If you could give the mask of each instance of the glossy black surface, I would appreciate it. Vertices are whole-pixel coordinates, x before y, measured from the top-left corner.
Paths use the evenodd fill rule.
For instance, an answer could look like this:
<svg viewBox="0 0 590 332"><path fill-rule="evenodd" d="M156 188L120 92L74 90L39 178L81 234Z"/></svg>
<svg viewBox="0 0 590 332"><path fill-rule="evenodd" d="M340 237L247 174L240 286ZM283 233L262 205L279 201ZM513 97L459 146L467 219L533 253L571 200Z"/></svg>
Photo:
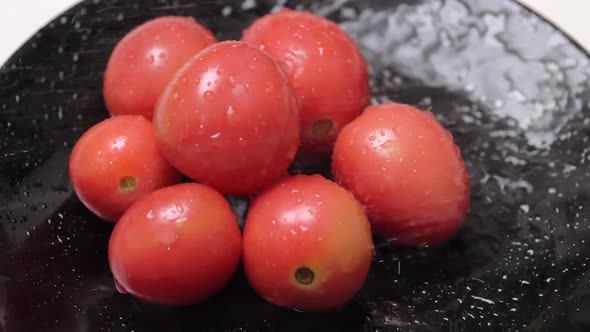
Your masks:
<svg viewBox="0 0 590 332"><path fill-rule="evenodd" d="M24 45L0 71L0 324L5 332L56 331L294 331L568 331L590 331L590 184L587 164L590 160L589 73L588 56L548 23L509 0L454 0L280 1L288 6L310 9L339 22L357 40L371 64L374 101L395 100L431 108L456 137L470 169L473 194L472 209L465 227L453 241L441 247L409 251L381 244L365 288L348 307L326 314L307 314L280 309L258 299L239 275L222 294L197 306L173 309L143 304L127 296L116 294L108 268L106 249L111 226L94 218L74 196L68 181L67 162L72 145L85 129L107 116L101 96L102 74L109 54L117 41L132 27L154 17L168 14L192 15L211 28L220 39L240 38L242 29L275 6L275 1L197 1L193 0L147 1L87 0L56 19Z"/></svg>

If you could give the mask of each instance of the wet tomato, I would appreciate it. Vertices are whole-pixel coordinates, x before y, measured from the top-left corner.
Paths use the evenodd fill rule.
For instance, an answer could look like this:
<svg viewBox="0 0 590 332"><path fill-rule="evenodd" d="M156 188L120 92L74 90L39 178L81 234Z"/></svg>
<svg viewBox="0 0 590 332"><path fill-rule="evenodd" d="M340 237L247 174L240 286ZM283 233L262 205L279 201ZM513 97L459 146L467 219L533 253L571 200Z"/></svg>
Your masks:
<svg viewBox="0 0 590 332"><path fill-rule="evenodd" d="M257 48L242 42L223 42L211 46L197 56L178 73L162 96L154 116L154 123L162 151L179 170L192 179L210 185L226 194L250 194L267 186L284 174L294 158L299 145L299 135L298 106L286 75L271 57Z"/></svg>
<svg viewBox="0 0 590 332"><path fill-rule="evenodd" d="M419 110L411 106L393 103L388 103L370 107L357 119L343 129L335 145L333 159L333 172L338 182L348 189L365 205L375 233L383 237L394 240L401 244L416 246L437 244L451 238L462 225L470 203L470 190L468 174L460 151L449 132L439 123L432 113Z"/></svg>
<svg viewBox="0 0 590 332"><path fill-rule="evenodd" d="M349 192L319 175L306 176L299 175L281 181L255 199L248 213L243 240L243 256L246 275L254 289L264 298L273 303L295 309L312 311L326 310L341 306L350 300L361 287L368 273L373 253L373 247L370 226L362 206Z"/></svg>
<svg viewBox="0 0 590 332"><path fill-rule="evenodd" d="M193 56L216 41L211 32L190 17L160 17L139 26L127 34L117 45L111 55L105 72L103 93L108 110L112 115L131 114L139 114L151 119L157 101L166 86L178 70Z"/></svg>
<svg viewBox="0 0 590 332"><path fill-rule="evenodd" d="M180 179L180 175L164 158L159 151L153 128L152 123L143 117L136 115L124 115L107 119L97 124L84 133L74 146L69 162L69 171L72 185L79 199L95 214L108 221L115 222L130 205L154 190L177 183Z"/></svg>
<svg viewBox="0 0 590 332"><path fill-rule="evenodd" d="M209 187L194 183L188 183L165 188L152 193L129 208L117 224L111 236L109 244L109 262L118 290L123 293L128 293L147 302L168 305L184 305L196 303L212 295L225 286L237 268L241 253L241 236L235 215L229 204L221 194Z"/></svg>
<svg viewBox="0 0 590 332"><path fill-rule="evenodd" d="M367 105L370 97L367 63L353 40L336 24L324 18L308 12L301 12L285 9L277 13L271 14L259 19L244 32L243 40L256 45L279 61L286 69L301 103L301 134L302 144L300 156L304 159L315 159L329 154L340 130L362 112Z"/></svg>

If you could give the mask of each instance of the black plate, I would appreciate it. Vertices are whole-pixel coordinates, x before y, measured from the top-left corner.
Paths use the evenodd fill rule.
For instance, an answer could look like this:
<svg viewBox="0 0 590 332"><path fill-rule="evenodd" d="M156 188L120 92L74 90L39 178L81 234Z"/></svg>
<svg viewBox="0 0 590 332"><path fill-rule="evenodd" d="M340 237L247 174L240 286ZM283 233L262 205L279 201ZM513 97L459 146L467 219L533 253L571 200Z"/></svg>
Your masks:
<svg viewBox="0 0 590 332"><path fill-rule="evenodd" d="M328 314L306 314L277 308L256 297L239 274L223 293L197 306L174 309L148 305L116 293L108 268L106 249L111 226L94 218L74 196L68 181L67 164L71 146L85 129L107 116L101 96L102 74L111 48L132 27L154 17L170 14L195 16L214 31L220 39L240 38L242 29L277 5L272 0L208 1L182 0L156 1L86 0L56 19L23 46L0 71L0 323L6 332L55 331L294 331L557 331L588 331L590 327L590 183L587 163L590 163L589 57L549 23L509 0L451 0L279 1L288 6L312 10L339 22L357 40L371 64L374 101L394 100L431 108L456 137L463 150L470 171L473 191L472 208L467 224L452 242L437 248L410 251L381 244L366 286L351 305Z"/></svg>

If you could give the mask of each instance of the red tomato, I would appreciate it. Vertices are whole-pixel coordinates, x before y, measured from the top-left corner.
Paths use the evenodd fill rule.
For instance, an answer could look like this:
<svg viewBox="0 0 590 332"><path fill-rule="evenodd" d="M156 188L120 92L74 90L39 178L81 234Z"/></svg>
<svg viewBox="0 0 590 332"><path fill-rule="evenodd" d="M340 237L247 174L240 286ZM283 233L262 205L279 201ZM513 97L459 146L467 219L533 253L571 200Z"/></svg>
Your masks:
<svg viewBox="0 0 590 332"><path fill-rule="evenodd" d="M163 152L178 169L190 178L212 186L223 193L241 195L250 194L267 186L284 174L293 160L299 145L298 107L287 78L275 61L265 53L254 47L242 42L223 42L214 45L199 54L178 74L162 96L154 117L155 128Z"/></svg>
<svg viewBox="0 0 590 332"><path fill-rule="evenodd" d="M256 45L280 61L288 73L301 104L301 133L302 141L301 156L308 158L315 158L328 155L341 128L357 117L368 104L370 93L368 81L368 67L366 62L355 43L338 25L326 19L307 12L301 12L285 9L277 13L266 16L258 20L244 32L243 40Z"/></svg>
<svg viewBox="0 0 590 332"><path fill-rule="evenodd" d="M187 17L161 17L143 24L131 31L118 43L110 57L106 70L104 80L104 97L108 110L112 115L131 114L139 114L151 119L158 99L165 88L176 72L190 59L196 54L217 41L211 32L191 18Z"/></svg>
<svg viewBox="0 0 590 332"><path fill-rule="evenodd" d="M284 180L256 198L248 213L243 240L243 256L246 275L251 284L260 295L272 303L300 310L326 310L341 306L350 300L362 286L369 270L374 250L369 222L361 205L351 194L336 184L318 175L309 176L299 175Z"/></svg>
<svg viewBox="0 0 590 332"><path fill-rule="evenodd" d="M154 190L177 183L180 179L180 175L163 157L159 151L151 122L139 115L124 115L105 120L97 124L84 133L75 145L72 152L69 163L69 171L72 185L79 199L95 214L108 221L115 222L125 211L132 204Z"/></svg>
<svg viewBox="0 0 590 332"><path fill-rule="evenodd" d="M333 172L338 182L348 189L365 205L375 233L383 237L395 240L401 244L417 246L437 244L452 237L461 226L470 204L470 191L468 174L459 149L455 144L451 135L436 119L430 112L424 112L407 105L389 103L369 107L360 117L343 129L335 145L333 160Z"/></svg>
<svg viewBox="0 0 590 332"><path fill-rule="evenodd" d="M147 302L168 305L186 305L196 303L210 296L223 288L233 275L239 262L241 253L241 236L235 215L229 204L221 194L203 184L189 183L165 188L152 193L132 206L123 216L115 227L109 242L109 264L117 286L121 292L130 294Z"/></svg>

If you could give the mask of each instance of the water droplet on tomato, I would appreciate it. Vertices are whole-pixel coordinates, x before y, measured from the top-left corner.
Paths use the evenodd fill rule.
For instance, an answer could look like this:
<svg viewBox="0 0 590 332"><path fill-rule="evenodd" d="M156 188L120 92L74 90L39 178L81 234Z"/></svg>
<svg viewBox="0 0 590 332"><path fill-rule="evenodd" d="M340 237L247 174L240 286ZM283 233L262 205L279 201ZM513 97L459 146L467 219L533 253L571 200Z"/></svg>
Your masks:
<svg viewBox="0 0 590 332"><path fill-rule="evenodd" d="M235 76L229 76L228 79L229 84L231 88L234 88L237 84L237 80Z"/></svg>
<svg viewBox="0 0 590 332"><path fill-rule="evenodd" d="M118 292L122 294L128 294L127 290L119 283L117 279L114 279L114 281L115 287Z"/></svg>
<svg viewBox="0 0 590 332"><path fill-rule="evenodd" d="M150 54L147 59L147 63L149 64L153 64L155 60L154 55Z"/></svg>
<svg viewBox="0 0 590 332"><path fill-rule="evenodd" d="M372 142L376 140L377 138L377 137L373 135L368 137L369 141L373 141Z"/></svg>
<svg viewBox="0 0 590 332"><path fill-rule="evenodd" d="M295 71L295 65L292 59L284 59L283 62L283 68L288 76L292 78L294 77Z"/></svg>
<svg viewBox="0 0 590 332"><path fill-rule="evenodd" d="M204 93L204 97L205 99L210 101L214 99L215 95L215 93L213 91L209 90Z"/></svg>
<svg viewBox="0 0 590 332"><path fill-rule="evenodd" d="M166 59L167 56L165 52L164 54L163 52L159 54L159 58L162 59Z"/></svg>
<svg viewBox="0 0 590 332"><path fill-rule="evenodd" d="M226 110L226 116L227 118L231 118L235 113L235 110L232 105L229 105L227 109Z"/></svg>

